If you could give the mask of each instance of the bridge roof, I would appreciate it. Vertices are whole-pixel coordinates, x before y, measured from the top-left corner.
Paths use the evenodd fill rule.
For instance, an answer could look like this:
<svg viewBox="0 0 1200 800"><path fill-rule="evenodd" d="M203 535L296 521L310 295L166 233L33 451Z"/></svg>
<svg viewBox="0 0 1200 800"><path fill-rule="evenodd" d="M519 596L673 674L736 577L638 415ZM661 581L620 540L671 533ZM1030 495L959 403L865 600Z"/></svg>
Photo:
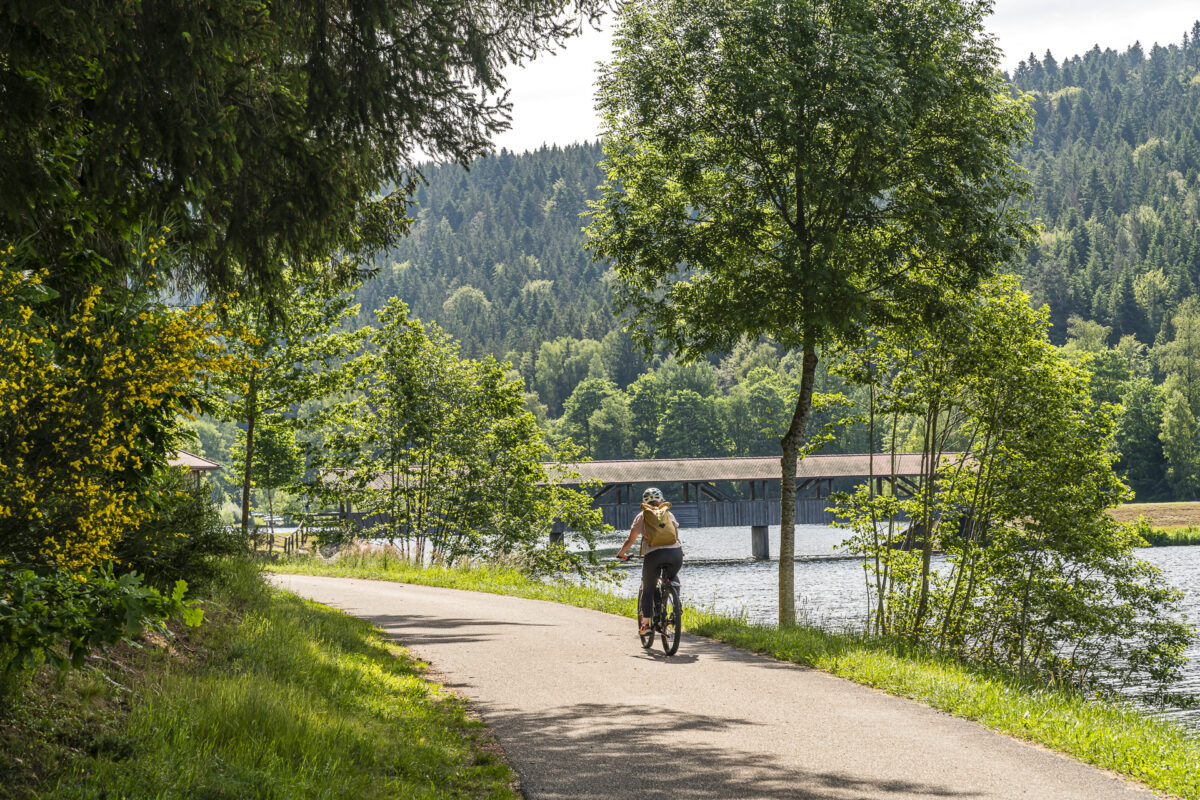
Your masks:
<svg viewBox="0 0 1200 800"><path fill-rule="evenodd" d="M186 467L193 471L210 471L222 468L219 464L192 453L180 450L176 450L168 461L168 466L175 466Z"/></svg>
<svg viewBox="0 0 1200 800"><path fill-rule="evenodd" d="M597 480L607 484L698 482L756 480L778 480L780 476L780 457L761 457L629 460L597 461L548 466L548 472L560 485L575 485L585 481ZM797 479L884 476L892 474L892 455L885 453L875 454L813 455L798 461ZM902 476L921 475L921 453L896 455L895 474ZM554 477L564 471L576 472L579 476L560 479Z"/></svg>

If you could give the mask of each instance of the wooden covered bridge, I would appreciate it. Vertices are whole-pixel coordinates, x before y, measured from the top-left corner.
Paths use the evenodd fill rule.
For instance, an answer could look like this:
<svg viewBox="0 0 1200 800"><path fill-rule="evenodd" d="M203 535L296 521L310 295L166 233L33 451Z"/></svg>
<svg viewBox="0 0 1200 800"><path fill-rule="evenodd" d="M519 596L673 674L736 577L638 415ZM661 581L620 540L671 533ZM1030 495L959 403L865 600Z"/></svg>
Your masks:
<svg viewBox="0 0 1200 800"><path fill-rule="evenodd" d="M677 495L666 497L681 527L751 527L755 557L765 557L767 526L780 524L780 459L776 457L746 457L596 461L564 465L550 472L560 486L599 482L593 493L593 505L601 510L605 522L619 530L628 530L640 508L641 493L647 486L680 487ZM922 477L922 455L918 454L811 455L797 462L796 524L830 525L834 519L829 498L836 485L860 485L873 478L881 492L886 483L897 496L912 495ZM732 483L748 486L748 498L744 487L733 496Z"/></svg>

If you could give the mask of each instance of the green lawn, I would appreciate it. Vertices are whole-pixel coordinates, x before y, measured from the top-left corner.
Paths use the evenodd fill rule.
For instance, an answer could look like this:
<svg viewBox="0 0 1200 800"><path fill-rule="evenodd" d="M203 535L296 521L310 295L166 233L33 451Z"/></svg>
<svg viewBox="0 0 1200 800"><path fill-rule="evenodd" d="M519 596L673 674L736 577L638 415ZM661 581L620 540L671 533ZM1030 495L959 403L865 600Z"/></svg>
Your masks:
<svg viewBox="0 0 1200 800"><path fill-rule="evenodd" d="M1069 691L1024 685L1004 675L979 670L931 653L876 640L804 627L784 631L689 608L684 618L687 631L795 663L810 666L977 721L989 727L1043 745L1190 800L1200 800L1200 737L1178 726L1149 718L1125 705L1083 697ZM512 570L488 566L465 569L420 569L385 553L348 553L331 563L310 556L277 562L269 568L278 572L370 578L472 590L549 600L629 616L635 614L633 599L616 597L598 588L533 581Z"/></svg>
<svg viewBox="0 0 1200 800"><path fill-rule="evenodd" d="M182 631L175 640L150 640L140 649L124 647L93 668L58 677L46 671L24 678L1 702L8 706L0 711L0 798L342 798L490 798L516 800L513 772L494 753L485 726L468 718L463 702L423 679L423 666L365 622L266 587L254 565L230 565L220 588L206 604L207 620L197 631Z"/></svg>

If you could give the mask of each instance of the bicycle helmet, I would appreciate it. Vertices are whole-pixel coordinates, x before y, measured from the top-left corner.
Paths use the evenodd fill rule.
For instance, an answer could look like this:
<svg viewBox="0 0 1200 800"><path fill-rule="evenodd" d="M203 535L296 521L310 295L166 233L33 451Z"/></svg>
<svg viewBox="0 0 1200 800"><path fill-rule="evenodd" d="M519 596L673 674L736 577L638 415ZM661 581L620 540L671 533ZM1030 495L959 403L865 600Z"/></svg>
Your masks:
<svg viewBox="0 0 1200 800"><path fill-rule="evenodd" d="M661 503L665 499L662 493L657 487L649 487L643 493L642 498L642 502L647 503Z"/></svg>

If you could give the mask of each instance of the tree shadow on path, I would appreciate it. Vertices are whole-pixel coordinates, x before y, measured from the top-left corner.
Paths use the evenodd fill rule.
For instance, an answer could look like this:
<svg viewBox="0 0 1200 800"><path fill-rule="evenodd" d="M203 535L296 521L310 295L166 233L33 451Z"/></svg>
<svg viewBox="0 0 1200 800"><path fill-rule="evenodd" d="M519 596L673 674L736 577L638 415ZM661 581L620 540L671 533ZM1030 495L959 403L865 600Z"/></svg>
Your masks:
<svg viewBox="0 0 1200 800"><path fill-rule="evenodd" d="M523 623L471 618L451 618L413 614L387 614L361 617L379 627L390 637L407 646L417 646L433 644L464 643L480 642L503 635L502 628L515 626L528 627L546 627L536 623ZM483 633L482 628L495 629L494 633ZM475 629L470 633L456 632L461 629Z"/></svg>
<svg viewBox="0 0 1200 800"><path fill-rule="evenodd" d="M818 770L781 766L775 758L754 750L756 731L757 724L748 720L652 709L640 711L631 720L629 708L582 703L547 714L485 709L484 718L491 725L520 775L527 800L638 798L670 800L860 800L912 798L977 798L982 794L918 781L882 778L830 769ZM735 732L736 748L702 743L707 738L729 739L728 733Z"/></svg>

